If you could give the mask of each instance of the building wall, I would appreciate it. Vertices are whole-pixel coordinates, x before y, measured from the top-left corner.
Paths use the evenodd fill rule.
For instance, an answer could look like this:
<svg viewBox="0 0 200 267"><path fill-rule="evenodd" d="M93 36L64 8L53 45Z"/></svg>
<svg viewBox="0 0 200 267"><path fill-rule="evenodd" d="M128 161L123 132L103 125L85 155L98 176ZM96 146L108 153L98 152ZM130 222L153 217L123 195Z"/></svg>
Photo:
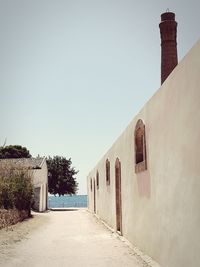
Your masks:
<svg viewBox="0 0 200 267"><path fill-rule="evenodd" d="M48 180L48 173L46 161L44 158L41 168L42 169L37 169L33 170L33 185L37 192L35 195L35 202L37 203L36 208L39 211L45 211L47 208L47 194L48 186L47 188Z"/></svg>
<svg viewBox="0 0 200 267"><path fill-rule="evenodd" d="M200 261L200 232L199 228L200 222L200 213L199 209L200 197L200 151L197 146L200 139L200 44L199 41L171 74L161 87L138 114L93 170L88 174L88 201L90 210L94 211L94 187L90 190L90 179L95 179L97 169L99 173L99 189L96 189L96 212L106 223L116 230L115 183L115 161L118 156L121 163L121 186L122 208L122 234L131 242L163 266L178 267L198 266ZM142 119L145 124L146 136L147 170L136 174L135 169L135 159L134 130L138 119ZM111 180L110 185L106 185L105 164L107 157L110 161Z"/></svg>
<svg viewBox="0 0 200 267"><path fill-rule="evenodd" d="M41 186L37 186L39 187L34 187L34 193L33 191L34 195L34 201L32 207L35 211L40 211L40 198L41 190Z"/></svg>

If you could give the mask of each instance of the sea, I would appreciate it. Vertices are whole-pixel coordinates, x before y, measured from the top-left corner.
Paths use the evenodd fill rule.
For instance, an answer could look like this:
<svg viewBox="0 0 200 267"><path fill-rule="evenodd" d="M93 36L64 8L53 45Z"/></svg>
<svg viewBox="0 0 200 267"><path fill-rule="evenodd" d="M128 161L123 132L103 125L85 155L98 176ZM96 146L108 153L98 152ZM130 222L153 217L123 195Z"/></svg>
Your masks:
<svg viewBox="0 0 200 267"><path fill-rule="evenodd" d="M57 196L49 195L48 198L48 208L79 208L79 207L83 208L87 207L87 195L81 195L63 196Z"/></svg>

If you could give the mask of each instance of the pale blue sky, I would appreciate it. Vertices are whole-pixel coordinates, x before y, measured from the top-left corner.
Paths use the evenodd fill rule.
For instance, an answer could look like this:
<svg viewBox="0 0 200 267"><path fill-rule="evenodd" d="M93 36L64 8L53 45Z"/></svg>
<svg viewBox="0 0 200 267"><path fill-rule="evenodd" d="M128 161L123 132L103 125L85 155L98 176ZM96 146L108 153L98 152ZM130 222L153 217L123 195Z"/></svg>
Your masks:
<svg viewBox="0 0 200 267"><path fill-rule="evenodd" d="M199 16L200 4L199 0L184 1L180 0L163 1L159 0L144 1L128 0L53 0L0 0L0 119L1 123L0 144L7 138L7 144L19 144L27 147L33 156L61 155L72 158L73 165L78 169L79 194L86 194L86 177L89 172L108 149L128 124L133 117L160 86L160 41L159 30L160 14L165 12L167 8L176 13L176 19L178 23L178 49L179 61L184 56L200 37Z"/></svg>

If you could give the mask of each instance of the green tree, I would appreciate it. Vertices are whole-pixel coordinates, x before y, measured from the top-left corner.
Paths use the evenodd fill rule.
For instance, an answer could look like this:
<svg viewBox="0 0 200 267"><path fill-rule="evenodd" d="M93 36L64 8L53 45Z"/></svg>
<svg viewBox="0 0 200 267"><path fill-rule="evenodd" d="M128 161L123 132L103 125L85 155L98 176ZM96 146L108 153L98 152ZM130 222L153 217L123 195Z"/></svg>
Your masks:
<svg viewBox="0 0 200 267"><path fill-rule="evenodd" d="M0 159L11 158L30 158L31 156L29 152L26 147L23 147L19 145L9 145L11 146L0 147Z"/></svg>
<svg viewBox="0 0 200 267"><path fill-rule="evenodd" d="M61 195L70 194L68 195L76 194L78 188L78 184L75 175L79 172L77 171L76 171L74 167L71 166L72 162L70 157L70 159L66 159L65 157L55 156L53 158L49 157L47 160L48 172L48 190L50 194L54 194L54 195L58 194L59 196Z"/></svg>

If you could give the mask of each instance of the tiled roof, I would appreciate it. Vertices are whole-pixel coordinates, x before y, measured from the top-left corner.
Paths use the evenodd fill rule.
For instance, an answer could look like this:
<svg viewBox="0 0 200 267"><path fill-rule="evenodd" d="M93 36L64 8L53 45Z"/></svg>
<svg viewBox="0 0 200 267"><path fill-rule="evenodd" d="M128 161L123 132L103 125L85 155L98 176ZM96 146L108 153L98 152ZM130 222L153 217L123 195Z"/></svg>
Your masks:
<svg viewBox="0 0 200 267"><path fill-rule="evenodd" d="M23 167L31 169L39 169L43 166L42 165L44 158L16 158L12 159L0 159L0 164L6 165L13 164L11 165L16 165L16 167Z"/></svg>

